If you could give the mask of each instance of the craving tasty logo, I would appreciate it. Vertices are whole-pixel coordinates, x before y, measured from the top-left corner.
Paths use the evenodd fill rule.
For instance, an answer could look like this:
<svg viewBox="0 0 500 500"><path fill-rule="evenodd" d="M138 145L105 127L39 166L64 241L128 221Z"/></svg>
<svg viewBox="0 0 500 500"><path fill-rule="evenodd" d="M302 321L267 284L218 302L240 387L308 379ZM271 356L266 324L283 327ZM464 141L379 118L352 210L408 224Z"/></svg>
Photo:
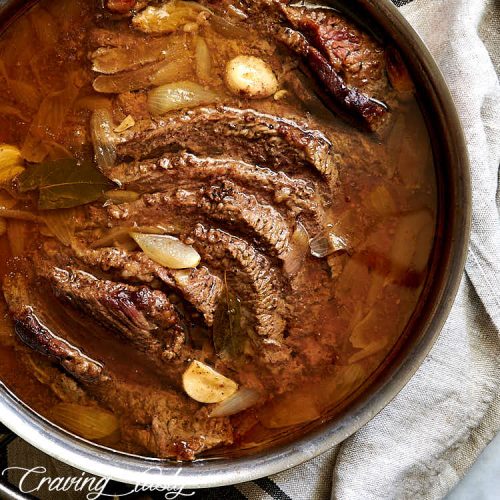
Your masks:
<svg viewBox="0 0 500 500"><path fill-rule="evenodd" d="M110 478L102 478L88 475L82 471L80 476L61 476L53 477L47 476L47 469L42 466L35 467L30 469L16 466L3 469L1 476L7 475L9 471L18 471L21 475L18 481L19 490L23 493L28 494L45 491L52 492L69 492L69 491L86 493L85 499L90 500L96 500L102 497L125 497L132 494L142 492L165 492L164 498L167 500L174 500L180 497L186 497L193 496L195 492L184 492L182 486L172 486L168 487L151 485L146 483L146 481L136 483L128 492L120 494L106 493L104 492L110 481ZM145 477L151 473L154 473L161 476L165 471L158 467L155 467L147 470L143 473ZM180 476L182 468L178 468L174 477Z"/></svg>

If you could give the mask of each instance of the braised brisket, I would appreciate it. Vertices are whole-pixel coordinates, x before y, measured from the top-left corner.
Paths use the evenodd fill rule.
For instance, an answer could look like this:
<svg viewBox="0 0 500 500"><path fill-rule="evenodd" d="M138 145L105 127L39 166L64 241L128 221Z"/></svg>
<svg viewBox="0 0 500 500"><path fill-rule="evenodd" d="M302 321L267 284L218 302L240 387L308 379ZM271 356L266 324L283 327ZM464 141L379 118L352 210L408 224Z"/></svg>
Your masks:
<svg viewBox="0 0 500 500"><path fill-rule="evenodd" d="M322 132L310 129L291 120L263 113L250 109L239 109L227 107L205 108L178 114L172 114L156 123L152 122L149 130L133 133L127 137L127 141L118 145L117 150L119 157L139 160L161 156L164 152L185 150L202 155L215 155L249 162L260 166L277 168L290 173L296 173L298 168L303 167L310 168L325 177L333 184L337 177L334 152L334 147Z"/></svg>

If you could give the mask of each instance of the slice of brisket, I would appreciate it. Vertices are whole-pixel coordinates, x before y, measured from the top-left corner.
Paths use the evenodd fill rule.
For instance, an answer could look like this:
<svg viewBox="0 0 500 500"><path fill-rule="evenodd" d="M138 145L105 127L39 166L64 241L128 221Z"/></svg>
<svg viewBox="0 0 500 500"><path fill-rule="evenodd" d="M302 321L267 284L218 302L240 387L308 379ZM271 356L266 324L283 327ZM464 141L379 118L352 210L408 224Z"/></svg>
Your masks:
<svg viewBox="0 0 500 500"><path fill-rule="evenodd" d="M208 409L186 396L159 386L151 385L151 381L144 381L144 386L136 381L125 381L107 371L106 366L86 355L82 350L63 340L64 332L59 331L45 311L44 307L38 307L36 294L41 292L28 262L18 263L18 270L7 277L4 283L4 294L16 326L16 332L22 341L34 350L59 362L62 367L83 386L90 395L120 418L122 439L133 442L159 458L175 458L179 460L193 460L197 454L216 446L232 444L234 434L228 418L208 418Z"/></svg>
<svg viewBox="0 0 500 500"><path fill-rule="evenodd" d="M63 268L51 265L43 256L34 261L37 275L47 281L56 297L61 300L89 315L108 328L119 333L128 341L136 345L139 350L167 359L172 359L179 355L185 340L177 312L163 293L145 286L137 287L100 279L86 272L70 267Z"/></svg>
<svg viewBox="0 0 500 500"><path fill-rule="evenodd" d="M311 180L288 176L283 172L278 172L241 161L221 158L200 157L187 153L170 153L156 159L145 160L119 164L110 171L109 177L117 181L126 189L141 193L149 193L161 191L171 191L181 184L184 189L194 189L202 185L213 185L220 182L220 179L229 179L254 197L262 204L270 204L275 205L291 217L301 216L311 234L318 233L325 223L325 215L321 198L323 189L319 184Z"/></svg>
<svg viewBox="0 0 500 500"><path fill-rule="evenodd" d="M269 352L275 357L270 361L282 360L286 353L286 349L281 350L286 326L285 309L285 303L282 290L283 286L278 273L274 270L266 257L245 241L218 229L208 229L199 223L187 238L187 242L193 245L201 254L203 259L216 269L225 274L232 287L242 299L242 303L249 308L253 315L250 327L254 333L253 338L260 346L264 346L264 357ZM280 355L275 355L278 350Z"/></svg>
<svg viewBox="0 0 500 500"><path fill-rule="evenodd" d="M184 270L175 270L164 267L154 262L141 252L132 252L114 247L98 248L91 248L75 243L72 249L76 257L91 268L97 268L121 280L137 283L150 283L156 278L160 280L171 289L179 294L204 316L206 324L210 326L213 322L214 315L222 292L222 281L216 276L210 273L207 268L202 266L194 269Z"/></svg>
<svg viewBox="0 0 500 500"><path fill-rule="evenodd" d="M166 152L185 150L202 155L223 156L230 155L231 159L243 160L262 166L276 168L289 173L297 173L302 168L311 168L334 184L337 176L333 146L322 132L310 129L291 120L263 113L250 109L239 109L229 107L203 108L192 111L171 114L158 122L152 122L147 130L125 135L126 141L116 146L120 158L130 158L138 160L157 157Z"/></svg>

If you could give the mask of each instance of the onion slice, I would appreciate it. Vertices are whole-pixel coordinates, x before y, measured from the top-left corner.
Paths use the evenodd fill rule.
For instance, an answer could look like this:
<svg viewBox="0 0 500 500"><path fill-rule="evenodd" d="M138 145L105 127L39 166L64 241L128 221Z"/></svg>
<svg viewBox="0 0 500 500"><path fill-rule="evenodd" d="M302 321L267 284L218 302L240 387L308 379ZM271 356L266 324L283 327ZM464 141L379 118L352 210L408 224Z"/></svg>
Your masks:
<svg viewBox="0 0 500 500"><path fill-rule="evenodd" d="M314 257L321 258L325 257L339 251L348 251L348 246L345 240L341 237L328 230L320 232L320 233L310 240L310 245L311 253Z"/></svg>
<svg viewBox="0 0 500 500"><path fill-rule="evenodd" d="M196 73L199 80L203 82L209 81L211 76L212 63L211 58L210 52L205 39L201 37L196 37L195 51Z"/></svg>
<svg viewBox="0 0 500 500"><path fill-rule="evenodd" d="M227 417L241 412L257 404L261 397L260 393L254 389L242 387L233 395L224 401L215 406L210 413L210 417Z"/></svg>
<svg viewBox="0 0 500 500"><path fill-rule="evenodd" d="M113 123L110 111L107 109L96 109L93 113L90 121L91 135L94 148L94 153L96 162L101 171L104 172L114 165L116 158L116 151L115 147L116 137L113 131Z"/></svg>
<svg viewBox="0 0 500 500"><path fill-rule="evenodd" d="M289 277L297 273L302 265L309 250L309 236L305 227L299 222L297 222L296 228L290 240L290 249L285 258L283 266L285 272Z"/></svg>
<svg viewBox="0 0 500 500"><path fill-rule="evenodd" d="M183 375L183 387L186 393L193 399L202 403L219 403L231 397L238 390L238 384L232 380L219 373L207 365L196 360L193 360Z"/></svg>
<svg viewBox="0 0 500 500"><path fill-rule="evenodd" d="M60 403L51 409L50 414L54 422L59 425L78 435L91 440L101 439L110 435L119 429L119 422L115 415L109 412L94 406L86 406L69 403Z"/></svg>
<svg viewBox="0 0 500 500"><path fill-rule="evenodd" d="M148 99L148 109L154 115L161 115L170 111L194 107L205 104L209 104L218 101L221 96L217 93L191 81L180 81L178 82L162 85L149 92Z"/></svg>
<svg viewBox="0 0 500 500"><path fill-rule="evenodd" d="M196 250L191 246L185 244L175 237L169 235L145 234L131 232L130 235L149 258L161 265L173 269L184 269L196 267L200 261L200 256Z"/></svg>

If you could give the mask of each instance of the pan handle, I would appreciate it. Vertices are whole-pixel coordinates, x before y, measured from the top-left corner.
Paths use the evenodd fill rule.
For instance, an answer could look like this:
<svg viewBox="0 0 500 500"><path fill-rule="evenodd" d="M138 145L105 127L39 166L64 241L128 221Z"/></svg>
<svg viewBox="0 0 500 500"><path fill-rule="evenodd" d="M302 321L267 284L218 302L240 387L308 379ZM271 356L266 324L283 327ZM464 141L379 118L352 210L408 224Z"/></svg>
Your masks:
<svg viewBox="0 0 500 500"><path fill-rule="evenodd" d="M15 487L7 482L7 478L3 475L3 471L0 471L0 499L11 500L30 500L36 498L32 496L24 494ZM0 454L6 453L6 446L17 436L1 423L0 422Z"/></svg>

